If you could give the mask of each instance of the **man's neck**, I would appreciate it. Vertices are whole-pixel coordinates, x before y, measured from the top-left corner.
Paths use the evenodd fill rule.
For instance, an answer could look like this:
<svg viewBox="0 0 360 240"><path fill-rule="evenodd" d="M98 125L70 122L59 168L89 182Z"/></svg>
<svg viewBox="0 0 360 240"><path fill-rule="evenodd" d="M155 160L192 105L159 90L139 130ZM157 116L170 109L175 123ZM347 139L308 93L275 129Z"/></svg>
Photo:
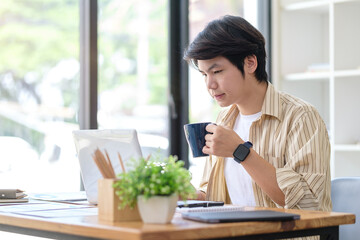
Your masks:
<svg viewBox="0 0 360 240"><path fill-rule="evenodd" d="M240 112L244 115L250 115L255 114L261 111L263 103L266 93L268 85L268 83L266 82L258 82L256 79L256 82L253 82L251 88L250 92L246 101L247 102L245 102L241 104L237 104L237 106Z"/></svg>

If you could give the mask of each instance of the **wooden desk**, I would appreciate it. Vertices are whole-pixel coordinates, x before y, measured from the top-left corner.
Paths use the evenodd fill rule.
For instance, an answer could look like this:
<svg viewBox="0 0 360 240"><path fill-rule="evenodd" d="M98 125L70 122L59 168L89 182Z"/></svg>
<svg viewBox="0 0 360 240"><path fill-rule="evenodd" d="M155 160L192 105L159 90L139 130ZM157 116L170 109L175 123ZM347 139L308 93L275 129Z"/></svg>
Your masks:
<svg viewBox="0 0 360 240"><path fill-rule="evenodd" d="M125 239L130 240L153 239L235 239L256 239L261 237L261 239L272 239L305 236L314 235L314 234L321 235L321 239L338 239L339 225L355 223L355 215L346 213L307 211L293 210L271 209L272 210L301 214L301 220L282 222L248 222L209 224L182 219L180 214L176 213L171 223L163 225L147 224L140 222L136 222L116 223L99 221L96 212L87 216L75 213L68 217L45 218L37 216L21 215L16 213L2 212L0 207L0 231L16 232L23 234L60 239ZM250 210L255 209L266 209L264 208L246 208ZM63 211L61 210L50 210L53 211Z"/></svg>

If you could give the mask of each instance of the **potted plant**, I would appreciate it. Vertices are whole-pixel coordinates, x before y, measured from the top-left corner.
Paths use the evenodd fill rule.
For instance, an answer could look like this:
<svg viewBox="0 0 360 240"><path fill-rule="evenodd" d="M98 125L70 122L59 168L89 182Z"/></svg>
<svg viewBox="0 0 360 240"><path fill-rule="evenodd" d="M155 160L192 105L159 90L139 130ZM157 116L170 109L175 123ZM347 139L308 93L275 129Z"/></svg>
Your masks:
<svg viewBox="0 0 360 240"><path fill-rule="evenodd" d="M118 179L114 184L115 191L120 201L119 207L122 209L128 206L132 209L137 203L139 209L140 215L144 223L166 223L170 222L174 214L177 204L179 198L183 200L189 199L195 197L195 189L191 183L191 174L187 169L183 168L183 161L177 161L177 157L171 156L165 158L155 154L147 159L141 158L134 163L133 170L119 174Z"/></svg>

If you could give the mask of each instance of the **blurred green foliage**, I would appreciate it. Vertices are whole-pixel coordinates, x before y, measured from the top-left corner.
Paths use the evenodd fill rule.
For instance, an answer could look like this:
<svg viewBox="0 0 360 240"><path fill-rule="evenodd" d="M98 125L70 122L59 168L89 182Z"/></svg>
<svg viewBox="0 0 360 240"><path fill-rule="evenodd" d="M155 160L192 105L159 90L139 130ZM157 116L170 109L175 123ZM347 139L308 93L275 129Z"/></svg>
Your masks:
<svg viewBox="0 0 360 240"><path fill-rule="evenodd" d="M167 0L153 0L143 1L139 0L125 1L119 1L99 0L99 12L98 43L100 56L99 61L99 92L117 87L127 82L137 88L137 80L139 72L139 67L138 63L142 57L146 58L148 66L146 86L150 95L148 100L148 104L167 104L167 94L168 42L168 37ZM117 68L122 65L122 61L127 60L127 64L134 64L133 68L122 71ZM142 55L141 44L146 44L145 51ZM145 43L141 42L144 35L146 39Z"/></svg>
<svg viewBox="0 0 360 240"><path fill-rule="evenodd" d="M78 59L79 51L79 18L78 1L74 0L62 1L64 0L53 0L49 1L39 0L15 0L2 0L0 7L0 44L3 48L0 52L0 74L10 71L18 78L23 78L26 73L35 71L39 73L37 81L41 81L41 74L45 72L56 64L59 60L73 58Z"/></svg>
<svg viewBox="0 0 360 240"><path fill-rule="evenodd" d="M10 101L21 103L20 99L22 94L30 95L38 104L42 103L41 97L38 90L44 80L44 76L62 60L74 59L79 60L79 9L77 0L53 0L49 1L41 0L2 0L0 7L0 44L3 48L0 52L0 80L5 84L0 84L1 99L6 99ZM73 101L77 95L79 79L79 73L73 79L65 79L57 83L57 87L63 91L64 107L73 106L77 106L77 99ZM10 87L3 82L9 81L9 76L12 81L12 85L17 87ZM67 120L73 122L75 118Z"/></svg>
<svg viewBox="0 0 360 240"><path fill-rule="evenodd" d="M2 0L0 7L0 44L3 48L0 52L0 79L4 79L6 74L11 74L16 86L33 89L31 93L40 105L41 99L36 90L42 83L44 76L62 60L71 59L79 60L79 0ZM139 38L144 26L138 24L141 17L144 1L137 0L127 1L121 1L99 0L98 35L99 57L99 92L117 87L125 83L136 85L137 72L138 50ZM167 0L151 0L146 3L145 9L148 35L149 66L147 86L151 95L149 101L153 104L166 104L167 72ZM73 106L77 101L79 82L79 73L74 79L59 81L58 88L62 89L64 100L64 107ZM17 101L19 96L17 92L0 85L1 98ZM132 71L120 72L115 65L120 64L115 56L125 59L134 64ZM26 80L26 75L32 73L31 81Z"/></svg>

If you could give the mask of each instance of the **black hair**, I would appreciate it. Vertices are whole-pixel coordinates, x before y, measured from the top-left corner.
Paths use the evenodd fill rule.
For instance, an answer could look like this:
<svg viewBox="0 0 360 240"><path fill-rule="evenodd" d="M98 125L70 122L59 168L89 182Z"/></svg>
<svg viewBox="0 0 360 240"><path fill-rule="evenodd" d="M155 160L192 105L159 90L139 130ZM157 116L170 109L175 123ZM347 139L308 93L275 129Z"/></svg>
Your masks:
<svg viewBox="0 0 360 240"><path fill-rule="evenodd" d="M226 58L241 71L244 76L244 59L248 56L255 55L257 59L258 65L255 72L255 76L259 82L266 81L268 77L265 69L266 61L265 40L262 34L254 27L242 17L226 15L222 18L211 21L196 37L190 45L185 49L184 58L188 63L192 63L198 70L198 60L206 60L221 56Z"/></svg>

